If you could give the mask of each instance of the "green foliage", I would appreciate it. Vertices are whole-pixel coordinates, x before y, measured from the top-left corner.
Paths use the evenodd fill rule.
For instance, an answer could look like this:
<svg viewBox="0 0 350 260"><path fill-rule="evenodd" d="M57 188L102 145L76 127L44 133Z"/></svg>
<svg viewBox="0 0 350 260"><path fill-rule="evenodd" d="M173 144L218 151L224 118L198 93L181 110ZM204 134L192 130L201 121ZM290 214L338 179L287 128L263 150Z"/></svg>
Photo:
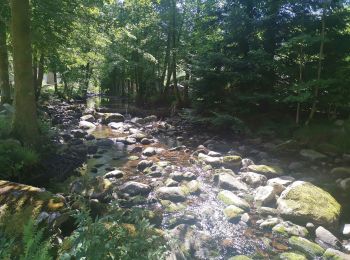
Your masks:
<svg viewBox="0 0 350 260"><path fill-rule="evenodd" d="M28 168L35 166L39 160L39 155L34 151L28 148L24 147L16 140L10 139L0 140L0 162L1 168L0 179L5 180L13 180L13 178L18 178L22 170Z"/></svg>
<svg viewBox="0 0 350 260"><path fill-rule="evenodd" d="M14 259L27 260L37 259L40 260L48 260L53 258L50 254L51 245L50 240L45 237L45 229L37 227L39 226L30 218L23 228L23 234L20 236L14 236L14 234L10 234L2 231L0 233L0 258L6 260Z"/></svg>
<svg viewBox="0 0 350 260"><path fill-rule="evenodd" d="M6 116L0 116L0 139L4 139L9 137L10 136L11 122L11 118Z"/></svg>
<svg viewBox="0 0 350 260"><path fill-rule="evenodd" d="M84 257L88 259L150 259L163 259L165 248L162 240L160 236L149 223L147 220L141 218L141 212L136 210L128 212L123 211L117 208L113 208L112 213L95 220L92 219L88 212L83 211L76 215L77 219L78 227L70 237L66 238L61 249L59 259L63 260L72 258L77 259Z"/></svg>

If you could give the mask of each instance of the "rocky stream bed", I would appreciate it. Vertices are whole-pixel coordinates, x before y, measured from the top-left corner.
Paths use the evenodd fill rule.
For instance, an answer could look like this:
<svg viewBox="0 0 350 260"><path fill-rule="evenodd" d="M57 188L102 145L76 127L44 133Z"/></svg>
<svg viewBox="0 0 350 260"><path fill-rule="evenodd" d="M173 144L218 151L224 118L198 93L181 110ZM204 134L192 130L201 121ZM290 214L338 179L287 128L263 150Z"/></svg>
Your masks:
<svg viewBox="0 0 350 260"><path fill-rule="evenodd" d="M61 144L64 155L82 165L79 176L69 178L69 193L82 195L89 199L95 210L99 211L105 203L118 202L121 207L141 207L151 211L151 222L163 230L171 248L168 259L335 259L350 259L350 217L348 213L350 178L349 155L333 156L306 149L296 148L289 143L278 140L251 139L234 136L213 136L204 129L200 129L178 117L162 119L152 115L140 118L97 107L54 101L44 106L44 110L61 132L57 140Z"/></svg>

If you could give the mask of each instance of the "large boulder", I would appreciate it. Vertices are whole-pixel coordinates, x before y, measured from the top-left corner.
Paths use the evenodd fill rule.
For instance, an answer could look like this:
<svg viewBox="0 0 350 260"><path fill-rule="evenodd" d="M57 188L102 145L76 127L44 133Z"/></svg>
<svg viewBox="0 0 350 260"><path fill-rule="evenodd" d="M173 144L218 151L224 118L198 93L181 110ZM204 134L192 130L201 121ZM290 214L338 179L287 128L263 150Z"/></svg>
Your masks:
<svg viewBox="0 0 350 260"><path fill-rule="evenodd" d="M292 220L302 223L312 222L312 223L329 227L336 226L338 223L339 217L341 210L341 206L329 193L310 183L302 181L296 181L283 192L277 201L277 209L280 214L286 218Z"/></svg>

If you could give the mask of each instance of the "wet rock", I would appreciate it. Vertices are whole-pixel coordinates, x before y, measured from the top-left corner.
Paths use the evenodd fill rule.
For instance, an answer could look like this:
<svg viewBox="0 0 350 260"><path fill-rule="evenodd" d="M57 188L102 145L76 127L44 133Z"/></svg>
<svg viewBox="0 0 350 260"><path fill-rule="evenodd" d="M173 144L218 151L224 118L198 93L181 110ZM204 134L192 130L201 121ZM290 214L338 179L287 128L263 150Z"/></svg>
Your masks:
<svg viewBox="0 0 350 260"><path fill-rule="evenodd" d="M130 152L131 153L138 153L142 152L143 148L142 150L142 147L138 146L134 147Z"/></svg>
<svg viewBox="0 0 350 260"><path fill-rule="evenodd" d="M151 187L148 185L142 183L131 181L129 181L122 185L119 190L121 191L119 192L125 193L131 196L143 195L147 195L151 190Z"/></svg>
<svg viewBox="0 0 350 260"><path fill-rule="evenodd" d="M147 148L143 150L142 154L145 156L149 156L147 157L152 156L157 154L155 153L157 153L155 148L151 147L147 147Z"/></svg>
<svg viewBox="0 0 350 260"><path fill-rule="evenodd" d="M162 168L155 165L151 166L153 167L147 168L143 171L143 173L152 177L161 177L163 174L163 170Z"/></svg>
<svg viewBox="0 0 350 260"><path fill-rule="evenodd" d="M266 177L271 178L279 176L283 174L283 173L282 169L277 166L258 165L257 165L250 165L247 167L248 171L249 171L265 175Z"/></svg>
<svg viewBox="0 0 350 260"><path fill-rule="evenodd" d="M228 259L229 260L250 260L253 258L250 258L244 255L236 255L238 256L234 256Z"/></svg>
<svg viewBox="0 0 350 260"><path fill-rule="evenodd" d="M202 153L199 153L198 156L199 161L201 161L207 164L211 165L215 167L216 166L220 166L222 163L222 158L220 157L212 157Z"/></svg>
<svg viewBox="0 0 350 260"><path fill-rule="evenodd" d="M239 197L230 191L224 190L220 192L219 193L217 197L220 201L227 205L233 205L243 209L248 210L250 207L249 203L243 199Z"/></svg>
<svg viewBox="0 0 350 260"><path fill-rule="evenodd" d="M290 236L290 235L302 237L306 237L308 234L308 230L304 227L300 226L288 221L284 221L286 222L282 222L273 227L272 231L275 233L285 236Z"/></svg>
<svg viewBox="0 0 350 260"><path fill-rule="evenodd" d="M310 183L301 181L297 181L288 187L281 195L277 201L278 211L281 215L290 220L303 223L312 222L319 225L331 226L335 227L338 223L341 207L339 203L327 192L318 187L317 187Z"/></svg>
<svg viewBox="0 0 350 260"><path fill-rule="evenodd" d="M168 200L174 202L181 202L186 200L186 195L182 188L180 187L160 187L156 192L157 197L162 200Z"/></svg>
<svg viewBox="0 0 350 260"><path fill-rule="evenodd" d="M137 169L142 172L143 171L147 168L152 166L153 164L153 162L151 161L145 160L143 160L139 162L137 166Z"/></svg>
<svg viewBox="0 0 350 260"><path fill-rule="evenodd" d="M114 141L110 139L106 138L102 138L104 139L97 139L96 141L96 145L100 147L109 147L113 145L114 143Z"/></svg>
<svg viewBox="0 0 350 260"><path fill-rule="evenodd" d="M260 215L267 216L269 215L274 216L278 214L277 210L275 208L267 207L259 207L257 210L257 211Z"/></svg>
<svg viewBox="0 0 350 260"><path fill-rule="evenodd" d="M79 124L79 128L83 129L84 130L88 130L95 129L96 127L93 123L86 121L80 121Z"/></svg>
<svg viewBox="0 0 350 260"><path fill-rule="evenodd" d="M262 223L259 223L259 227L263 229L266 228L271 228L275 226L281 222L282 221L278 218L269 218L267 219L260 222Z"/></svg>
<svg viewBox="0 0 350 260"><path fill-rule="evenodd" d="M144 138L140 141L142 145L148 145L152 143L152 140L147 138Z"/></svg>
<svg viewBox="0 0 350 260"><path fill-rule="evenodd" d="M71 130L72 135L73 133L74 138L84 138L88 133L84 131L81 129L73 129L75 130Z"/></svg>
<svg viewBox="0 0 350 260"><path fill-rule="evenodd" d="M138 133L135 133L131 135L130 135L127 137L132 138L136 139L137 142L142 142L140 141L146 138L147 138L146 134L145 134L141 132L136 132Z"/></svg>
<svg viewBox="0 0 350 260"><path fill-rule="evenodd" d="M166 212L171 212L171 213L175 212L179 212L184 210L186 207L186 205L182 203L175 203L169 200L161 200L160 202L163 207L164 207Z"/></svg>
<svg viewBox="0 0 350 260"><path fill-rule="evenodd" d="M323 256L323 259L328 260L350 260L350 254L346 254L340 251L330 248L328 248L325 252Z"/></svg>
<svg viewBox="0 0 350 260"><path fill-rule="evenodd" d="M149 116L148 116L144 118L143 119L143 123L145 124L157 121L157 116L153 115Z"/></svg>
<svg viewBox="0 0 350 260"><path fill-rule="evenodd" d="M266 184L267 179L265 175L260 174L252 172L241 172L242 180L248 184L253 187L257 187Z"/></svg>
<svg viewBox="0 0 350 260"><path fill-rule="evenodd" d="M94 123L96 120L93 115L89 114L87 115L83 115L85 116L80 117L80 121L86 121L92 123Z"/></svg>
<svg viewBox="0 0 350 260"><path fill-rule="evenodd" d="M258 187L254 196L254 200L255 204L257 207L261 207L263 205L269 204L275 200L275 196L276 194L274 188L270 186L260 186L259 189Z"/></svg>
<svg viewBox="0 0 350 260"><path fill-rule="evenodd" d="M242 158L240 156L230 155L231 156L226 156L222 157L223 166L228 168L235 169L239 168L241 166L242 162Z"/></svg>
<svg viewBox="0 0 350 260"><path fill-rule="evenodd" d="M321 160L327 158L327 156L314 150L308 149L304 149L300 151L300 155L305 158L310 160L313 161Z"/></svg>
<svg viewBox="0 0 350 260"><path fill-rule="evenodd" d="M197 221L197 220L196 216L189 214L183 214L179 216L174 218L170 219L168 223L167 223L170 228L172 228L178 225L183 224L190 225L194 225Z"/></svg>
<svg viewBox="0 0 350 260"><path fill-rule="evenodd" d="M246 169L249 167L247 166L254 165L254 163L251 159L247 158L243 158L245 159L242 159L242 169Z"/></svg>
<svg viewBox="0 0 350 260"><path fill-rule="evenodd" d="M166 180L165 185L168 187L175 187L179 185L179 183L178 182L174 180L169 178L169 179Z"/></svg>
<svg viewBox="0 0 350 260"><path fill-rule="evenodd" d="M221 153L213 151L209 151L207 155L211 157L220 157L223 155Z"/></svg>
<svg viewBox="0 0 350 260"><path fill-rule="evenodd" d="M143 119L138 117L135 117L133 118L129 121L135 124L143 124L144 122L144 120Z"/></svg>
<svg viewBox="0 0 350 260"><path fill-rule="evenodd" d="M341 246L341 244L339 240L329 231L323 227L321 226L320 226L315 230L316 238L317 242L322 242L319 244L323 245L326 244L324 245L330 246L334 248L340 248Z"/></svg>
<svg viewBox="0 0 350 260"><path fill-rule="evenodd" d="M111 179L116 178L114 179L122 178L124 176L124 172L123 172L119 170L114 170L112 171L111 171L105 174L104 177L104 178Z"/></svg>
<svg viewBox="0 0 350 260"><path fill-rule="evenodd" d="M295 180L293 177L287 176L282 176L280 177L274 178L267 181L267 185L273 187L276 193L277 194L281 194L287 187L288 186Z"/></svg>
<svg viewBox="0 0 350 260"><path fill-rule="evenodd" d="M350 224L345 224L343 230L342 229L342 234L347 237L350 237Z"/></svg>
<svg viewBox="0 0 350 260"><path fill-rule="evenodd" d="M224 214L226 218L230 221L232 221L236 220L240 218L244 212L244 210L236 206L232 205L230 205L224 209Z"/></svg>
<svg viewBox="0 0 350 260"><path fill-rule="evenodd" d="M278 257L279 260L307 260L307 258L303 255L298 253L290 252L287 252L280 254Z"/></svg>
<svg viewBox="0 0 350 260"><path fill-rule="evenodd" d="M244 183L240 181L240 180L229 174L225 173L219 175L219 186L224 189L233 190L242 190L246 191L248 190L248 186Z"/></svg>
<svg viewBox="0 0 350 260"><path fill-rule="evenodd" d="M135 138L132 138L128 137L124 140L124 144L129 145L137 144L135 143L137 142Z"/></svg>
<svg viewBox="0 0 350 260"><path fill-rule="evenodd" d="M350 176L350 167L336 167L331 170L331 174L335 176L336 177L345 177Z"/></svg>
<svg viewBox="0 0 350 260"><path fill-rule="evenodd" d="M292 248L296 250L300 251L304 253L312 259L317 259L317 257L321 257L325 251L323 248L316 244L304 238L295 236L293 236L289 239L289 243Z"/></svg>
<svg viewBox="0 0 350 260"><path fill-rule="evenodd" d="M102 123L107 124L111 123L112 122L124 122L124 116L118 113L105 113L103 114L102 115Z"/></svg>
<svg viewBox="0 0 350 260"><path fill-rule="evenodd" d="M176 171L170 174L170 178L171 178L176 181L179 182L186 180L186 181L195 180L196 178L196 176L191 172L186 172L184 173Z"/></svg>
<svg viewBox="0 0 350 260"><path fill-rule="evenodd" d="M122 122L112 122L108 124L109 127L114 130L118 130L122 132L124 131L124 123Z"/></svg>
<svg viewBox="0 0 350 260"><path fill-rule="evenodd" d="M195 180L192 180L188 182L183 186L181 187L183 191L187 194L189 193L190 194L196 194L200 193L201 189L201 185L199 181Z"/></svg>

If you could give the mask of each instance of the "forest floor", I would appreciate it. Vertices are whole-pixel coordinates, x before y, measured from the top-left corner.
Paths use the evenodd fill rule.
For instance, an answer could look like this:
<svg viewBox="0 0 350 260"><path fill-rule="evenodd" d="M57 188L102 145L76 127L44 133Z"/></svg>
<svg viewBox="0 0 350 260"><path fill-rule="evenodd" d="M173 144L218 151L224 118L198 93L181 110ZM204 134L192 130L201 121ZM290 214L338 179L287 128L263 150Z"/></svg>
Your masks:
<svg viewBox="0 0 350 260"><path fill-rule="evenodd" d="M81 166L72 177L60 176L67 181L51 186L52 190L70 194L75 193L82 195L89 199L93 214L99 215L104 213L106 203L117 202L122 208L139 207L152 212L150 222L165 231L172 249L174 259L227 259L231 256L244 255L257 259L270 259L275 256L292 252L309 257L320 257L328 248L338 249L334 252L339 255L350 250L349 240L341 233L349 212L345 202L349 200L348 185L348 178L343 178L346 174L349 157L345 155L323 154L294 143L274 138L250 138L234 135L215 135L178 116L161 120L152 115L141 118L112 112L103 107L91 108L82 104L61 102L60 100L52 100L43 107L52 121L60 130L57 140L61 154L68 158L81 158L77 161ZM284 209L283 202L296 187L307 183L315 184L307 192L316 197L306 201L315 205L303 205L301 193L293 199L299 204L294 213ZM332 194L343 206L343 212L329 208L333 201L319 205L317 200L323 197L329 199L326 190ZM319 232L318 226L328 228L339 238L332 244L332 234ZM320 206L333 213L318 212ZM322 247L313 244L312 240L321 241ZM303 243L302 237L310 239L310 244ZM304 212L300 207L309 207L311 212ZM315 191L317 185L323 188ZM330 249L326 253L335 253ZM339 220L341 224L335 228Z"/></svg>

